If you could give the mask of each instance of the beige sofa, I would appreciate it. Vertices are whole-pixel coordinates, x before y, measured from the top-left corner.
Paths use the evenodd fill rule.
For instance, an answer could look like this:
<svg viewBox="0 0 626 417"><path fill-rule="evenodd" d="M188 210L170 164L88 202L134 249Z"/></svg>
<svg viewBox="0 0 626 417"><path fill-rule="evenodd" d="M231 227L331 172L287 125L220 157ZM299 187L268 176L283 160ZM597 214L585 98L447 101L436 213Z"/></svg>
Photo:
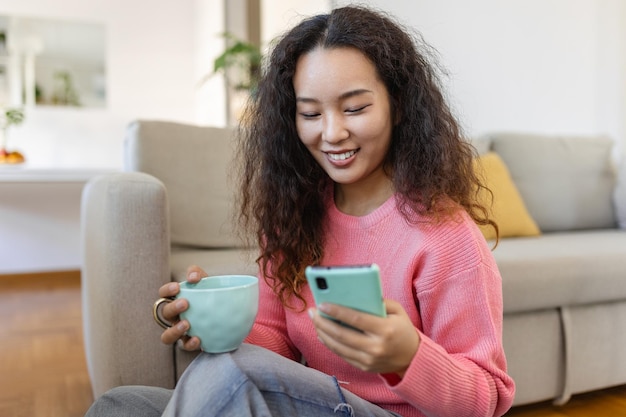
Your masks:
<svg viewBox="0 0 626 417"><path fill-rule="evenodd" d="M538 236L503 238L494 253L503 277L504 306L504 343L510 371L517 384L516 405L551 399L563 404L572 394L626 383L626 232L617 225L626 226L626 181L617 182L610 160L611 142L604 138L564 138L529 135L498 134L475 141L480 152L495 151L504 161L528 211L543 233ZM101 176L89 182L83 192L82 211L84 340L94 397L118 385L139 384L172 387L194 355L160 343L161 328L154 323L150 312L160 286L173 279L182 281L187 264L198 263L210 273L255 273L254 250L241 247L232 232L232 188L229 166L232 153L232 130L142 120L129 126L125 144L126 172Z"/></svg>

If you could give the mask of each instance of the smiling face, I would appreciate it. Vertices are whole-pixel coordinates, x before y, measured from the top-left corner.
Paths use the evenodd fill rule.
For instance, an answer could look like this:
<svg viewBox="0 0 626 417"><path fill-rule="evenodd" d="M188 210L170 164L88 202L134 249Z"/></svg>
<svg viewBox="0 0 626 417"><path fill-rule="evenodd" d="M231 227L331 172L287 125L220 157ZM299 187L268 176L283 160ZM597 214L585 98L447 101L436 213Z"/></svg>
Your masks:
<svg viewBox="0 0 626 417"><path fill-rule="evenodd" d="M326 49L319 47L301 56L297 63L293 83L297 101L296 127L300 139L315 159L340 189L374 192L381 187L389 187L390 181L383 169L383 162L390 146L393 124L388 91L378 76L375 67L363 53L353 48L342 48Z"/></svg>

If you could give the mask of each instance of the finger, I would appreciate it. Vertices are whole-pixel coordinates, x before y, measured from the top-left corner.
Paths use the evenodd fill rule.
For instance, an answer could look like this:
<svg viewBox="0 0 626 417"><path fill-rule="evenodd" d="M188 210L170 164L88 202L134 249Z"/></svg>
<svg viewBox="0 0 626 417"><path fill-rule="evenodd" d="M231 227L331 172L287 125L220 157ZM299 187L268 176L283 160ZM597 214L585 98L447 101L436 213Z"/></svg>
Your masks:
<svg viewBox="0 0 626 417"><path fill-rule="evenodd" d="M366 335L360 331L346 327L345 325L340 324L321 315L313 309L310 313L313 320L320 341L337 353L342 352L347 349L353 349L360 350L365 342Z"/></svg>
<svg viewBox="0 0 626 417"><path fill-rule="evenodd" d="M181 348L188 351L194 351L199 349L200 347L200 340L198 337L194 336L192 337L185 337L181 338Z"/></svg>
<svg viewBox="0 0 626 417"><path fill-rule="evenodd" d="M362 338L365 338L364 334L348 328L321 317L320 320L320 325L317 329L318 338L328 349L344 359L348 363L355 367L365 371L369 370L369 365L368 357L362 349L365 342Z"/></svg>
<svg viewBox="0 0 626 417"><path fill-rule="evenodd" d="M373 326L367 331L362 333L351 331L324 318L314 311L311 312L318 336L321 342L332 351L340 356L350 364L364 371L377 372L397 372L401 374L405 371L416 353L420 341L418 333L400 304L391 300L385 300L387 317L383 318L372 316L374 320L365 320ZM339 306L320 306L320 310L323 308L335 317L341 317L345 321L350 321ZM377 322L379 327L374 326Z"/></svg>
<svg viewBox="0 0 626 417"><path fill-rule="evenodd" d="M207 276L207 274L203 269L196 265L192 265L187 268L187 281L191 283L196 283L200 281L200 279L201 279Z"/></svg>
<svg viewBox="0 0 626 417"><path fill-rule="evenodd" d="M387 315L392 315L403 314L404 310L401 304L395 300L385 299L384 302Z"/></svg>
<svg viewBox="0 0 626 417"><path fill-rule="evenodd" d="M318 307L320 311L352 327L367 333L379 327L381 318L374 315L362 312L346 307L334 304L324 303Z"/></svg>
<svg viewBox="0 0 626 417"><path fill-rule="evenodd" d="M318 326L317 331L318 337L321 342L330 349L341 356L353 356L352 352L361 352L362 350L364 334L355 330L334 323L327 327Z"/></svg>
<svg viewBox="0 0 626 417"><path fill-rule="evenodd" d="M167 298L174 297L180 291L180 287L179 283L175 282L170 282L160 287L158 292L160 298Z"/></svg>
<svg viewBox="0 0 626 417"><path fill-rule="evenodd" d="M175 343L185 335L185 333L189 328L189 324L186 320L182 320L174 324L174 326L163 331L161 335L161 341L165 344L171 345Z"/></svg>
<svg viewBox="0 0 626 417"><path fill-rule="evenodd" d="M189 305L188 301L182 297L171 302L166 303L162 309L161 314L164 319L171 322L175 321L180 314L182 312L188 309Z"/></svg>

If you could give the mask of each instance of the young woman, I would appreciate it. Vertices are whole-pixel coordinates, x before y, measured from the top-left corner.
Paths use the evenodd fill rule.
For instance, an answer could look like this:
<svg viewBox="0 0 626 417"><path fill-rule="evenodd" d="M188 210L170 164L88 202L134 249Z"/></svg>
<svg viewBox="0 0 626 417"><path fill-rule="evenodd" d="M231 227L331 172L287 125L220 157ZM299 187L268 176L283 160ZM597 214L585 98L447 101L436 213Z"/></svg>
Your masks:
<svg viewBox="0 0 626 417"><path fill-rule="evenodd" d="M173 392L146 387L118 388L105 395L92 407L93 415L161 415L202 416L337 416L501 416L511 407L515 385L507 373L501 339L502 313L501 279L490 250L475 223L494 225L474 198L481 182L472 172L473 149L462 139L461 130L442 96L436 73L427 60L427 49L384 14L357 7L347 7L307 19L288 32L273 49L264 75L241 130L242 185L240 202L242 224L255 233L260 249L260 309L253 329L243 346L231 353L218 355L202 354L191 364ZM303 273L306 265L342 265L376 263L380 266L387 317L380 318L336 305L315 305ZM184 336L189 324L177 317L188 306L185 301L166 305L162 316L179 324L163 332L162 341L170 344L180 340L185 349L199 349L199 339ZM160 297L171 297L179 291L174 282L159 289ZM189 267L188 280L197 281L205 274L199 267ZM321 316L319 310L360 330L349 329Z"/></svg>

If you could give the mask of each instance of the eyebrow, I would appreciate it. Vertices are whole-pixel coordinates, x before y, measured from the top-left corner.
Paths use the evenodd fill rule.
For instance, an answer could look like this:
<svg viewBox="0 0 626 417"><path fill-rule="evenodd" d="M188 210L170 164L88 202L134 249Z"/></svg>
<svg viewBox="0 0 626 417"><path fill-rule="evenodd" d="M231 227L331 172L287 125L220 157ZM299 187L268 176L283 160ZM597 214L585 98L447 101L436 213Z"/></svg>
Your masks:
<svg viewBox="0 0 626 417"><path fill-rule="evenodd" d="M373 91L366 89L357 89L355 90L351 90L344 93L339 96L339 99L342 100L356 96L369 93L373 93ZM306 102L311 102L315 103L320 101L314 98L302 97L297 97L295 102L301 102L308 103Z"/></svg>

